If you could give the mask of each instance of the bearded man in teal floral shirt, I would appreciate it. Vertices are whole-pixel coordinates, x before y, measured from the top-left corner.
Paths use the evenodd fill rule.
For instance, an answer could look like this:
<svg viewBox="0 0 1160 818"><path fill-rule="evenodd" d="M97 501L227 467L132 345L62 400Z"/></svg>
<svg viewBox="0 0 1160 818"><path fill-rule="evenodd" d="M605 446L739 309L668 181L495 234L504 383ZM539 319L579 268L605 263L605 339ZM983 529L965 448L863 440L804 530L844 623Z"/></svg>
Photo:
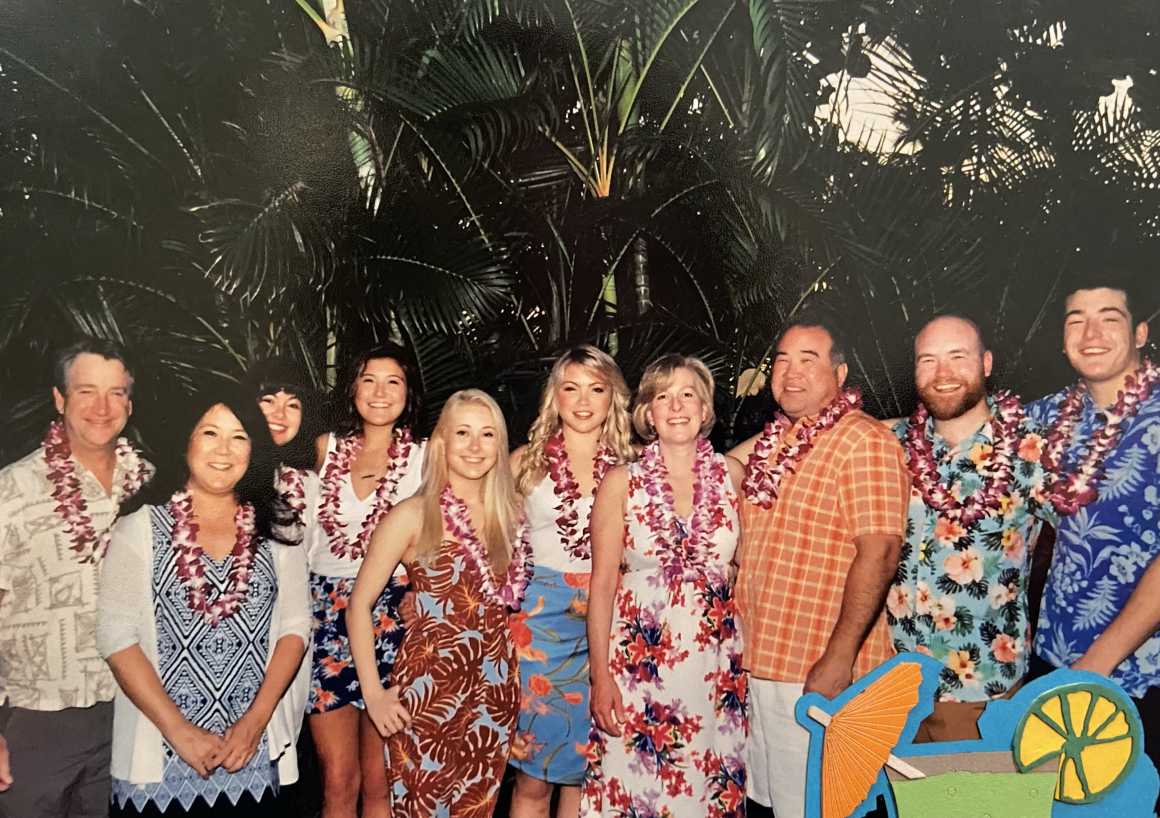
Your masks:
<svg viewBox="0 0 1160 818"><path fill-rule="evenodd" d="M1010 395L986 396L985 383L993 362L973 321L945 315L928 323L915 339L915 378L921 402L913 415L893 426L906 451L912 482L907 534L894 584L887 597L887 617L898 652L925 652L943 663L934 713L921 724L915 742L978 739L977 722L988 700L1007 695L1024 679L1030 654L1027 588L1031 550L1043 519L1054 522L1040 459L1044 439L1037 426L1025 417L1018 401Z"/></svg>

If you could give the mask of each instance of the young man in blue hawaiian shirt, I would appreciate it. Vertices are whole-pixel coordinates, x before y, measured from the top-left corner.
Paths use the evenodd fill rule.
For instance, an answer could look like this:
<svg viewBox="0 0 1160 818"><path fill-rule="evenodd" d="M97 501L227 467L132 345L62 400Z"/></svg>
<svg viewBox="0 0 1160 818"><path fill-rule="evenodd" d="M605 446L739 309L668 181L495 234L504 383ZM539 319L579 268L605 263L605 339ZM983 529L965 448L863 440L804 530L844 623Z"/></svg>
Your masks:
<svg viewBox="0 0 1160 818"><path fill-rule="evenodd" d="M913 480L906 539L887 603L887 616L897 651L929 654L944 663L934 711L920 726L916 742L978 739L977 722L989 700L1009 694L1024 679L1030 655L1027 586L1031 549L1043 519L1054 520L1039 459L1044 438L1014 397L1002 394L987 397L985 381L992 369L992 356L973 321L946 315L927 323L915 340L915 379L921 402L913 415L892 427L903 445Z"/></svg>
<svg viewBox="0 0 1160 818"><path fill-rule="evenodd" d="M1034 645L1033 676L1061 667L1093 671L1113 678L1136 700L1144 726L1146 749L1155 762L1160 758L1160 563L1155 559L1160 552L1160 392L1157 368L1140 354L1148 335L1148 324L1137 319L1127 290L1098 281L1074 289L1065 303L1064 352L1080 377L1079 384L1030 404L1027 411L1048 429L1044 462L1054 477L1048 489L1061 519Z"/></svg>

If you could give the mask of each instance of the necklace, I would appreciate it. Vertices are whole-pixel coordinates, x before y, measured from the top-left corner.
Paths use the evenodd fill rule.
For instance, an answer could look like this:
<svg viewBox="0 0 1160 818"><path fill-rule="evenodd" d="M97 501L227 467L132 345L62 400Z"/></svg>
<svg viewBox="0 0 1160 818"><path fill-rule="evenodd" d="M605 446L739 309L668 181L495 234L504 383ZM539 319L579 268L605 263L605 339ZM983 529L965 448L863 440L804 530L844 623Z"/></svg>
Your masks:
<svg viewBox="0 0 1160 818"><path fill-rule="evenodd" d="M440 495L440 503L445 526L453 538L459 543L460 549L468 564L478 577L485 596L494 603L501 604L514 611L519 611L534 568L526 521L521 519L517 531L516 541L504 584L499 587L492 569L487 548L478 536L472 524L467 506L454 492L449 482L444 487Z"/></svg>
<svg viewBox="0 0 1160 818"><path fill-rule="evenodd" d="M83 493L63 419L58 419L51 424L42 445L43 453L48 469L48 478L53 485L52 497L57 503L55 510L64 520L70 541L69 548L78 554L80 563L99 563L108 549L112 526L99 534L95 530ZM115 450L116 467L123 472L121 485L113 487L113 500L117 505L136 493L149 479L150 467L126 438L117 439Z"/></svg>
<svg viewBox="0 0 1160 818"><path fill-rule="evenodd" d="M328 536L332 553L355 561L364 557L371 536L383 518L394 505L399 484L406 471L408 460L413 452L413 443L410 429L397 427L393 432L388 454L391 464L376 486L373 509L364 521L358 534L353 540L348 539L346 528L339 519L341 507L340 494L343 480L350 472L351 465L363 445L363 436L339 437L334 450L328 454L323 470L321 497L317 520Z"/></svg>
<svg viewBox="0 0 1160 818"><path fill-rule="evenodd" d="M694 579L696 575L704 576L710 569L710 553L713 535L725 522L723 503L723 488L728 476L724 460L715 456L711 444L703 438L698 440L694 464L693 510L686 530L676 512L673 492L658 441L654 440L644 447L640 459L642 487L649 500L647 505L648 527L667 547L662 554L663 572L666 580L670 582L682 578Z"/></svg>
<svg viewBox="0 0 1160 818"><path fill-rule="evenodd" d="M983 518L996 514L1009 491L1014 477L1014 460L1019 448L1019 429L1024 417L1018 400L1007 392L994 395L992 401L993 435L994 443L984 466L980 465L979 470L983 485L966 500L958 500L941 480L928 432L929 414L924 404L920 403L909 419L903 443L913 484L921 494L926 505L935 510L946 520L958 523L964 530Z"/></svg>
<svg viewBox="0 0 1160 818"><path fill-rule="evenodd" d="M1124 423L1134 417L1160 381L1160 369L1147 358L1135 373L1127 377L1114 405L1106 413L1107 421L1103 427L1096 430L1085 446L1086 451L1068 468L1064 461L1083 413L1087 385L1082 382L1068 390L1059 405L1060 413L1047 435L1042 460L1049 483L1051 500L1060 515L1071 515L1097 498L1099 483L1103 476L1103 462L1120 440Z"/></svg>
<svg viewBox="0 0 1160 818"><path fill-rule="evenodd" d="M793 424L783 413L778 412L773 422L768 424L758 439L746 465L743 491L748 501L768 510L778 496L781 484L787 475L796 471L796 466L810 451L819 437L838 423L845 414L862 406L860 391L852 389L839 394L817 417L813 423L802 425L792 439L781 442L774 461L769 460L776 446Z"/></svg>
<svg viewBox="0 0 1160 818"><path fill-rule="evenodd" d="M580 531L578 511L576 505L581 499L579 487L571 472L562 433L546 441L545 453L555 496L560 499L560 515L556 520L566 552L576 560L587 560L591 558L591 547L590 530L587 524ZM597 487L616 462L616 455L609 446L602 442L596 453L593 464L593 478Z"/></svg>
<svg viewBox="0 0 1160 818"><path fill-rule="evenodd" d="M178 577L187 590L187 604L191 611L199 615L212 627L216 627L221 620L234 614L240 609L248 594L252 568L259 546L254 524L254 510L251 504L240 505L235 513L236 541L230 554L232 559L226 587L212 604L208 599L209 582L206 578L202 561L203 549L196 543L197 524L193 523L192 495L186 488L174 494L169 504L169 511L174 520L172 531L173 546L176 553L176 569Z"/></svg>

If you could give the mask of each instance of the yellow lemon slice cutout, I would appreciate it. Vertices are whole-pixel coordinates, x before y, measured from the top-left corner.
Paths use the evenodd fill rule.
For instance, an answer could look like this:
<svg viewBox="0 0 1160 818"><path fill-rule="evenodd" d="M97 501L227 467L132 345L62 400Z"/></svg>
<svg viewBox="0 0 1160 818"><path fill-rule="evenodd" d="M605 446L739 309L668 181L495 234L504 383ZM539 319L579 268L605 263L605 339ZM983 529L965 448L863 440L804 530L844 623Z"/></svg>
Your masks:
<svg viewBox="0 0 1160 818"><path fill-rule="evenodd" d="M1142 731L1138 716L1121 693L1111 688L1094 683L1081 682L1053 689L1039 696L1025 712L1015 732L1014 743L1015 759L1022 773L1030 771L1057 756L1061 757L1055 799L1065 803L1084 804L1097 802L1118 786L1131 772L1139 756Z"/></svg>

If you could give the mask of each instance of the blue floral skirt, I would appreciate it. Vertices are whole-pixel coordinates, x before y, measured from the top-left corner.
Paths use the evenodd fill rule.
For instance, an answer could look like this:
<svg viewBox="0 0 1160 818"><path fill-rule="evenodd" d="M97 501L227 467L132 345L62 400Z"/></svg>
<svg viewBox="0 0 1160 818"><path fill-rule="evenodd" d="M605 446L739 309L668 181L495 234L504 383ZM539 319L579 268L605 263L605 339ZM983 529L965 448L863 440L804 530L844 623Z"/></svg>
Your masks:
<svg viewBox="0 0 1160 818"><path fill-rule="evenodd" d="M308 714L322 713L348 705L364 708L357 675L351 653L346 624L346 611L355 580L351 578L330 577L311 574L310 585L313 614L311 684L307 707ZM398 608L408 585L405 576L393 576L374 606L372 613L376 653L380 678L385 687L389 684L397 650L403 639L404 631Z"/></svg>
<svg viewBox="0 0 1160 818"><path fill-rule="evenodd" d="M578 786L583 782L585 767L584 751L590 729L588 653L586 626L588 574L565 573L538 567L527 589L522 611L511 618L513 638L519 656L522 690L519 723L509 762L529 776L552 783Z"/></svg>

